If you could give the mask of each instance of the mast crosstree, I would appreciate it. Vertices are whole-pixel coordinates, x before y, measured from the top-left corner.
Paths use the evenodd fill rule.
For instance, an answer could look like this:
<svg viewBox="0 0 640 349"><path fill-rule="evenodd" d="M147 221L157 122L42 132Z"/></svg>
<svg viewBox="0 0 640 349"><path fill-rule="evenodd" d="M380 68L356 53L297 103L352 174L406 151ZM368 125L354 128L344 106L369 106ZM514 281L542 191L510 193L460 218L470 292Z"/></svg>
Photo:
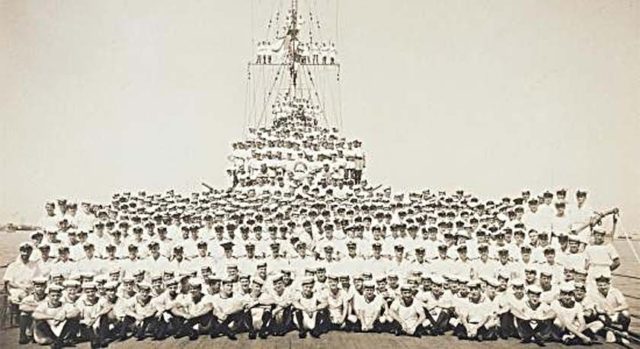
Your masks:
<svg viewBox="0 0 640 349"><path fill-rule="evenodd" d="M337 61L337 52L334 41L321 38L322 33L314 33L314 29L320 30L318 9L307 3L308 12L304 11L299 0L292 0L286 9L276 8L274 15L270 17L264 39L256 44L256 59L248 63L248 90L247 127L252 128L268 127L273 124L279 109L284 106L288 108L303 105L305 114L316 118L325 127L340 128L342 124L340 106L341 106L339 89L340 65ZM286 13L285 17L280 15Z"/></svg>

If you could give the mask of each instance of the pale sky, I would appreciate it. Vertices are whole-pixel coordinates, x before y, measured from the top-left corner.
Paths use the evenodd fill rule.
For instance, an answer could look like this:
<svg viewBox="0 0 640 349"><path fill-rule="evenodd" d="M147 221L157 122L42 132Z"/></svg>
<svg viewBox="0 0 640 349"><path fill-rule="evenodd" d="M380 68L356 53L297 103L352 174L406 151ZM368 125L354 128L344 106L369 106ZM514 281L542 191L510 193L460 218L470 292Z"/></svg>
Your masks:
<svg viewBox="0 0 640 349"><path fill-rule="evenodd" d="M344 130L348 136L362 139L369 163L365 173L370 182L390 185L395 189L464 189L487 199L514 194L525 188L538 192L548 188L588 189L593 206L604 209L621 207L623 228L631 232L640 232L640 2L632 0L594 1L579 0L479 1L404 0L400 1L341 0L338 11L338 49L342 66L340 89ZM242 136L245 124L246 62L253 59L251 42L258 23L251 24L251 1L154 0L64 1L0 0L0 222L37 222L45 201L59 197L106 201L116 190L201 190L201 180L216 186L227 185L226 169L230 143ZM254 10L266 5L267 0L254 0ZM329 27L336 21L335 17L326 19Z"/></svg>

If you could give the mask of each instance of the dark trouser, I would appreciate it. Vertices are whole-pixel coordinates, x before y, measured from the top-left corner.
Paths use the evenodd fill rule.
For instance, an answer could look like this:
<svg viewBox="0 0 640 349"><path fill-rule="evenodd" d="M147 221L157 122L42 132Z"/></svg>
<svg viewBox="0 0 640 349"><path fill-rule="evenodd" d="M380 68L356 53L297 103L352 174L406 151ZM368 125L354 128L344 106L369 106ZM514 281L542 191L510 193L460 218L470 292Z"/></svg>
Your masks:
<svg viewBox="0 0 640 349"><path fill-rule="evenodd" d="M140 340L145 339L146 335L149 330L153 332L157 329L158 322L157 318L153 316L145 318L137 327L133 325L137 322L134 318L129 316L125 316L119 335L120 339L126 339L127 329L132 328L135 332L135 337Z"/></svg>
<svg viewBox="0 0 640 349"><path fill-rule="evenodd" d="M261 316L262 324L261 328L257 329L257 331L261 337L266 337L267 331L271 318L271 314L270 310L265 310ZM256 330L253 325L253 321L252 317L251 310L248 310L246 318L246 327L251 337L256 335Z"/></svg>
<svg viewBox="0 0 640 349"><path fill-rule="evenodd" d="M379 321L379 319L375 319L373 323L373 328L369 331L371 332L380 333L385 332L388 330L387 326L386 326ZM352 326L353 331L358 332L363 332L362 329L362 324L360 320L358 319Z"/></svg>
<svg viewBox="0 0 640 349"><path fill-rule="evenodd" d="M431 329L427 332L432 335L441 335L448 331L450 326L449 325L449 321L451 317L449 311L442 309L435 320L428 310L425 309L425 313L427 318L431 325Z"/></svg>
<svg viewBox="0 0 640 349"><path fill-rule="evenodd" d="M110 319L108 314L100 316L99 322L99 326L97 336L98 334L98 340L103 344L101 345L106 345L107 341L112 338L114 334L118 334L122 331L123 323L119 323L116 319ZM112 323L115 325L115 330L114 328L115 333L112 333L109 329L109 324Z"/></svg>
<svg viewBox="0 0 640 349"><path fill-rule="evenodd" d="M208 313L203 315L189 319L178 316L174 316L171 320L170 324L163 324L164 330L160 332L160 337L164 337L167 332L167 328L169 325L176 338L187 336L193 337L194 339L200 334L210 332L212 328L213 314ZM198 331L194 330L195 325L198 325L199 329Z"/></svg>
<svg viewBox="0 0 640 349"><path fill-rule="evenodd" d="M357 184L359 184L361 181L363 170L354 170L354 182Z"/></svg>
<svg viewBox="0 0 640 349"><path fill-rule="evenodd" d="M407 333L403 330L401 325L398 321L394 320L389 326L389 330L395 333L397 337L398 336L403 335L407 335L419 337L425 332L424 328L421 323L418 325L413 333Z"/></svg>
<svg viewBox="0 0 640 349"><path fill-rule="evenodd" d="M310 331L313 336L319 336L320 334L325 332L325 328L330 322L327 309L322 309L317 311L317 314L315 320L314 329ZM300 334L306 335L307 331L303 325L303 310L295 310L295 316L298 323L299 329Z"/></svg>
<svg viewBox="0 0 640 349"><path fill-rule="evenodd" d="M537 325L534 329L529 320L523 320L516 317L516 323L517 331L521 339L526 342L530 342L532 340L537 342L541 342L549 340L551 336L551 330L552 322L551 320L537 321Z"/></svg>
<svg viewBox="0 0 640 349"><path fill-rule="evenodd" d="M559 327L552 323L551 328L551 336L554 341L562 342L566 344L577 345L584 344L582 340L579 337L575 336L572 338L567 340L563 340L564 335L572 334L568 330ZM595 338L595 334L588 328L581 332L589 338Z"/></svg>
<svg viewBox="0 0 640 349"><path fill-rule="evenodd" d="M65 324L59 336L55 335L46 321L36 321L37 330L44 334L44 336L53 339L53 347L62 347L65 342L75 339L76 334L77 336L79 325L79 319L68 319Z"/></svg>
<svg viewBox="0 0 640 349"><path fill-rule="evenodd" d="M28 343L30 339L28 338L26 333L27 329L31 326L33 322L33 317L32 319L31 313L22 312L20 315L19 320L19 342L20 344L24 344Z"/></svg>
<svg viewBox="0 0 640 349"><path fill-rule="evenodd" d="M290 306L282 310L283 314L279 322L276 315L270 314L270 318L269 323L267 327L270 332L274 335L278 336L282 336L290 330L292 321L292 310Z"/></svg>
<svg viewBox="0 0 640 349"><path fill-rule="evenodd" d="M499 315L500 326L499 331L499 335L502 339L506 339L512 337L518 337L518 332L515 325L515 321L514 316L509 312L507 312Z"/></svg>
<svg viewBox="0 0 640 349"><path fill-rule="evenodd" d="M610 327L623 331L628 331L629 326L631 321L630 317L626 316L621 313L618 316L617 322L613 322L610 316L606 314L599 314L598 317L605 325L605 327Z"/></svg>
<svg viewBox="0 0 640 349"><path fill-rule="evenodd" d="M239 325L250 323L252 330L253 326L249 315L249 321L247 321L247 312L243 311L238 311L238 312L228 315L226 319L221 322L216 316L212 316L210 332L213 337L219 334L223 334L229 337L233 337L233 332L229 326L232 321L234 324Z"/></svg>
<svg viewBox="0 0 640 349"><path fill-rule="evenodd" d="M488 327L482 326L478 329L475 337L471 338L469 337L467 329L462 324L458 324L454 329L454 334L460 339L467 339L488 340L497 340L496 327Z"/></svg>
<svg viewBox="0 0 640 349"><path fill-rule="evenodd" d="M97 332L93 327L85 324L80 324L80 336L83 341L87 340L91 342L91 347L94 348L99 347L104 337L101 336L102 328L99 328ZM99 327L103 326L102 325L103 321L100 319Z"/></svg>

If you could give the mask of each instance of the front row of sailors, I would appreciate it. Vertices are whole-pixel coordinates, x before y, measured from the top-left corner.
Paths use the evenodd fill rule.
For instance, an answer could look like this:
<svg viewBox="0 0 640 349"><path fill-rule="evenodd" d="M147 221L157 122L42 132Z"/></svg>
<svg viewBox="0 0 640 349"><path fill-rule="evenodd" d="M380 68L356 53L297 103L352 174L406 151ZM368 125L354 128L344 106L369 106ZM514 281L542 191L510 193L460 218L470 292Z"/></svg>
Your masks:
<svg viewBox="0 0 640 349"><path fill-rule="evenodd" d="M170 271L145 277L145 273L122 278L120 271L98 276L88 273L65 280L62 274L54 272L49 279L41 277L34 278L28 294L18 303L20 311L20 345L33 341L57 348L89 340L93 348L104 347L116 340L124 340L132 336L141 341L150 336L159 341L170 336L195 340L204 334L213 338L224 336L235 341L237 333L247 331L250 339L282 336L295 329L301 339L309 335L317 337L329 331L382 332L412 336L438 336L450 331L460 339L481 341L514 338L543 345L547 340L569 344L590 344L602 337L608 342L626 343L625 335L630 323L628 306L622 293L611 284L609 275L597 275L593 286L578 280L556 284L509 278L501 275L499 279L449 280L437 275L412 274L403 285L395 272L374 279L371 273L358 274L352 278L348 275L327 275L324 269L308 270L296 281L288 270L268 275L266 263L260 263L254 276L229 273L227 277L219 278L205 268L197 273L184 272L177 275Z"/></svg>

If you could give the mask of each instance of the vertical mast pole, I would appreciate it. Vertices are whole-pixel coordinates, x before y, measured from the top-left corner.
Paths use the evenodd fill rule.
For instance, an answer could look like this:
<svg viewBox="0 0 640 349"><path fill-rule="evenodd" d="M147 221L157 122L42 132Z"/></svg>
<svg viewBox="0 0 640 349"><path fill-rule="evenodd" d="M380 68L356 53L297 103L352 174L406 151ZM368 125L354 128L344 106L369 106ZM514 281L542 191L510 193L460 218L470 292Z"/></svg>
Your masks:
<svg viewBox="0 0 640 349"><path fill-rule="evenodd" d="M298 0L292 0L292 20L291 27L289 32L290 36L290 43L289 52L291 59L290 66L289 68L294 90L294 96L297 95L297 68L296 62L299 60L297 47L298 43L298 36L297 38L298 30L297 26L298 12Z"/></svg>

